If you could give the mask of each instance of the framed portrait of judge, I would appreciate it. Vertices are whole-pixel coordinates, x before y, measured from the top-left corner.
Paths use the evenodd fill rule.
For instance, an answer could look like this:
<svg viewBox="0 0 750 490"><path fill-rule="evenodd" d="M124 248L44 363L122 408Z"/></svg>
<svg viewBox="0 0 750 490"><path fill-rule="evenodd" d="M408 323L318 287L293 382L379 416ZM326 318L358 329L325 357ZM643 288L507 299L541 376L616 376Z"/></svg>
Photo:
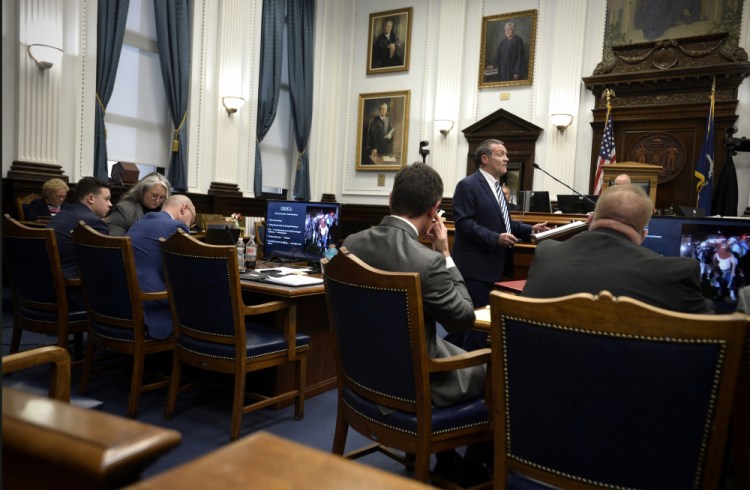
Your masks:
<svg viewBox="0 0 750 490"><path fill-rule="evenodd" d="M407 152L409 110L410 102L410 91L406 91L360 94L358 108L358 133L355 169L364 171L375 170L391 170L396 171L405 165Z"/></svg>
<svg viewBox="0 0 750 490"><path fill-rule="evenodd" d="M519 12L483 17L482 22L480 63L478 88L509 86L531 85L533 81L534 55L536 36L537 10Z"/></svg>
<svg viewBox="0 0 750 490"><path fill-rule="evenodd" d="M405 71L409 69L411 27L412 17L412 7L375 13L369 15L367 74L376 74Z"/></svg>

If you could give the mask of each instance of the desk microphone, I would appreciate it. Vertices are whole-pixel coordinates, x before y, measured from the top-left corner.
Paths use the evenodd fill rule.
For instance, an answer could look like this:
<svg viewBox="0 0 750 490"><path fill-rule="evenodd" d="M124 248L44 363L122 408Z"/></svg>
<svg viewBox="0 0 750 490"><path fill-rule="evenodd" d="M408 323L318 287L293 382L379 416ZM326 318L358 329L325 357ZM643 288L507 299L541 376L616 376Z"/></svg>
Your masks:
<svg viewBox="0 0 750 490"><path fill-rule="evenodd" d="M596 205L596 202L571 187L558 179L543 169L542 169L540 165L536 163L533 163L533 167L541 171L545 174L552 178L556 181L572 191L576 194L592 204Z"/></svg>

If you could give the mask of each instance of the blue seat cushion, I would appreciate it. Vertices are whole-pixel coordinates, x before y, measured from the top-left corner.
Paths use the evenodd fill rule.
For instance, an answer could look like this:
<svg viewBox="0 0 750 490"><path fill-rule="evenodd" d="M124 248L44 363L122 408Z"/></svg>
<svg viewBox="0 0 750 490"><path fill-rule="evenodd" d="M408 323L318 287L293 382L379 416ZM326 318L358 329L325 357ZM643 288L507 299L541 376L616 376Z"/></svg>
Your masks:
<svg viewBox="0 0 750 490"><path fill-rule="evenodd" d="M130 328L117 327L104 324L94 321L92 326L95 333L103 337L119 340L125 342L134 342L135 340L134 330ZM157 341L160 339L155 339L149 336L147 330L145 333L145 341Z"/></svg>
<svg viewBox="0 0 750 490"><path fill-rule="evenodd" d="M432 435L470 427L489 424L489 414L483 396L475 399L458 403L454 405L432 409ZM390 427L395 427L404 432L415 435L417 428L417 419L416 414L398 411L394 411L383 415L381 408L376 404L360 396L344 387L343 398L344 402L353 410L378 424Z"/></svg>
<svg viewBox="0 0 750 490"><path fill-rule="evenodd" d="M58 321L58 314L54 311L37 310L23 306L19 306L16 313L22 318L29 321L55 323ZM83 311L75 311L69 312L68 319L68 323L82 323L87 321L87 313L84 309Z"/></svg>
<svg viewBox="0 0 750 490"><path fill-rule="evenodd" d="M246 322L246 358L250 359L274 353L287 352L287 343L282 330L268 326ZM177 341L178 345L190 351L205 355L226 359L235 359L235 344L222 344L200 340L184 335L179 335ZM309 345L309 336L297 331L295 344L298 350Z"/></svg>

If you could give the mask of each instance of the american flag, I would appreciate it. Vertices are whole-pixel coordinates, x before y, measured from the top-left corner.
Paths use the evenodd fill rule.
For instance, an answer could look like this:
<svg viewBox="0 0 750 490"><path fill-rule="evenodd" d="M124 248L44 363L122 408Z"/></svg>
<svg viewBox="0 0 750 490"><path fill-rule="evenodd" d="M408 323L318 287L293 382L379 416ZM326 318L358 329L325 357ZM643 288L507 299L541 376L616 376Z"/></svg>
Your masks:
<svg viewBox="0 0 750 490"><path fill-rule="evenodd" d="M614 141L612 116L609 114L603 135L599 153L596 173L595 178L594 194L598 196L601 192L603 183L603 165L616 163L616 154Z"/></svg>

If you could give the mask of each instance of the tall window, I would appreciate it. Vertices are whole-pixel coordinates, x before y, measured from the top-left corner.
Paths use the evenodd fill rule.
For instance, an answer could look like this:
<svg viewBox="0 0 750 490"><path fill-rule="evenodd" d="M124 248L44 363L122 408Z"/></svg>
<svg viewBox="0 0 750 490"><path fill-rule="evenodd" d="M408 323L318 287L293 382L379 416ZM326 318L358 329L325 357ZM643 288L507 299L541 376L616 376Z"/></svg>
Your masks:
<svg viewBox="0 0 750 490"><path fill-rule="evenodd" d="M105 120L107 131L108 173L115 162L120 161L136 163L140 169L140 176L168 166L172 139L171 122L160 67L156 37L153 0L130 0L125 36L113 93L108 105Z"/></svg>

